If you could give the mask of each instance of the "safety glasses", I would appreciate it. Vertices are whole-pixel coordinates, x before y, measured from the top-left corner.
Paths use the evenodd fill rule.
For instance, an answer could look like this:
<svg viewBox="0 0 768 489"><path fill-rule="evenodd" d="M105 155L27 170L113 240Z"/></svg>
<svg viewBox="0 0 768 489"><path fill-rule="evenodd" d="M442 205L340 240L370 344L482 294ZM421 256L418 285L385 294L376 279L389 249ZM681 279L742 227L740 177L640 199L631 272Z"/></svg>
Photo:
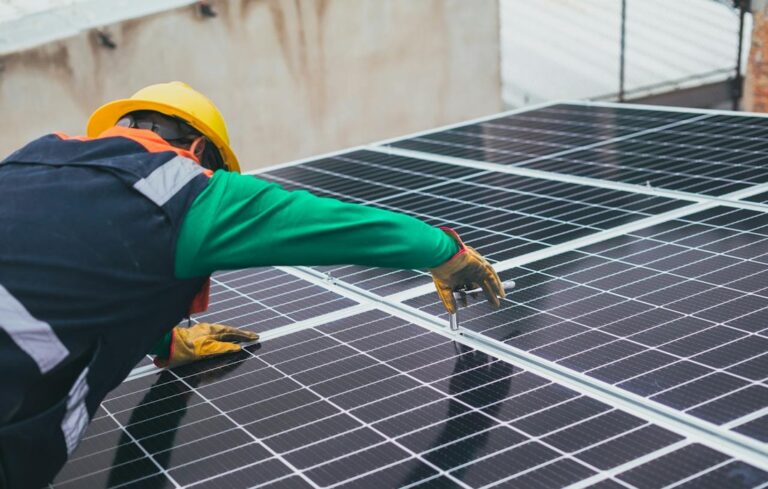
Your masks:
<svg viewBox="0 0 768 489"><path fill-rule="evenodd" d="M136 111L125 115L118 120L116 126L149 130L155 133L174 146L193 151L200 161L202 166L213 171L220 169L228 170L218 150L209 139L194 129L182 119L168 116L152 111ZM204 142L201 147L201 138ZM202 150L198 150L200 146Z"/></svg>
<svg viewBox="0 0 768 489"><path fill-rule="evenodd" d="M157 134L165 140L170 141L185 139L191 140L201 135L182 120L174 117L169 117L155 112L147 111L137 111L124 115L116 124L117 126L149 130Z"/></svg>

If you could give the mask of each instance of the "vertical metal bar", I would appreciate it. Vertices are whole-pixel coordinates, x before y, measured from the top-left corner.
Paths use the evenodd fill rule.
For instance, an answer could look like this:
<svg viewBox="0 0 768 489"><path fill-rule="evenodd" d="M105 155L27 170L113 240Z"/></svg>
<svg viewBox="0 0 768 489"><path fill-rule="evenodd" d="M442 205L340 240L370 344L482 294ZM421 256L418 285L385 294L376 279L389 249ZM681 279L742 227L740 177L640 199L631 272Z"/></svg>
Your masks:
<svg viewBox="0 0 768 489"><path fill-rule="evenodd" d="M453 314L449 314L449 320L450 330L453 331L458 331L459 329L458 318L458 314L456 313L451 313Z"/></svg>
<svg viewBox="0 0 768 489"><path fill-rule="evenodd" d="M618 98L620 102L624 102L625 90L625 48L626 26L626 4L627 0L622 0L621 7L620 50L619 84L619 93Z"/></svg>
<svg viewBox="0 0 768 489"><path fill-rule="evenodd" d="M734 80L733 81L733 88L732 92L733 96L732 106L733 110L738 110L741 97L743 93L743 78L741 74L741 64L743 45L744 21L746 10L750 8L750 0L735 0L740 10L739 15L738 46Z"/></svg>

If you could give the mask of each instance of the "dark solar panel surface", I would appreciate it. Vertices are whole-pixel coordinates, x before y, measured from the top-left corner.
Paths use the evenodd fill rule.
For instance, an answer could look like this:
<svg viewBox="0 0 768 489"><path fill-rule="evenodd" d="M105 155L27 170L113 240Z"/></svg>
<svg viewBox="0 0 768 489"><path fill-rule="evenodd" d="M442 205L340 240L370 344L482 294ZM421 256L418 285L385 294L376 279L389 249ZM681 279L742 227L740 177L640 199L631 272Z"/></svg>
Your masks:
<svg viewBox="0 0 768 489"><path fill-rule="evenodd" d="M212 278L211 301L209 310L192 318L199 322L208 322L217 321L228 325L260 332L337 311L358 304L352 300L290 274L275 268L260 268L216 273Z"/></svg>
<svg viewBox="0 0 768 489"><path fill-rule="evenodd" d="M601 179L718 196L756 184L768 182L768 167L765 162L768 151L768 118L691 114L622 108L576 106L564 104L402 140L391 144L396 147L442 155Z"/></svg>
<svg viewBox="0 0 768 489"><path fill-rule="evenodd" d="M740 426L736 431L758 439L766 439L763 425L741 426L738 419L768 407L768 214L747 210L719 207L527 265L501 274L502 278L514 278L518 286L501 311L492 312L481 303L462 311L462 326L632 392L719 425ZM435 314L444 314L431 294L407 302Z"/></svg>
<svg viewBox="0 0 768 489"><path fill-rule="evenodd" d="M408 213L436 226L449 224L469 243L493 262L511 258L674 209L688 204L681 201L651 196L458 167L415 159L390 156L368 151L362 151L273 171L263 175L292 189L302 188L321 194L373 205L385 209ZM384 295L401 291L430 281L427 274L410 271L387 272L359 267L319 267L322 271L366 289Z"/></svg>
<svg viewBox="0 0 768 489"><path fill-rule="evenodd" d="M737 488L768 487L767 472L576 391L375 309L263 342L240 353L126 381L104 401L82 443L54 482L54 487L273 487L508 487L553 488L580 482L591 487L656 487ZM768 441L768 213L718 207L503 272L501 277L515 279L519 285L498 312L479 304L461 310L462 326L633 393L759 441ZM718 195L766 180L761 162L766 119L563 104L400 141L395 146L479 160ZM495 263L691 204L681 201L400 157L373 151L358 151L270 171L259 176L290 188L409 213L434 225L450 225ZM267 268L219 273L213 277L211 310L192 320L224 323L261 332L345 309L358 303L278 269ZM430 282L426 273L353 267L317 267L322 271L382 296ZM436 315L441 313L432 294L407 302Z"/></svg>
<svg viewBox="0 0 768 489"><path fill-rule="evenodd" d="M768 192L764 192L748 198L743 200L759 203L768 205Z"/></svg>
<svg viewBox="0 0 768 489"><path fill-rule="evenodd" d="M192 316L191 323L204 322L216 322L235 327L251 330L259 333L343 309L358 304L352 300L273 267L218 272L211 277L210 302L208 309L203 313ZM136 367L148 366L152 363L151 357L147 356Z"/></svg>
<svg viewBox="0 0 768 489"><path fill-rule="evenodd" d="M623 108L578 106L560 104L539 109L500 117L483 122L469 124L443 131L439 131L400 140L391 144L397 147L476 160L507 164L517 164L536 158L549 156L580 147L594 144L696 118L699 115L661 111L641 111Z"/></svg>
<svg viewBox="0 0 768 489"><path fill-rule="evenodd" d="M122 484L132 487L162 488L174 486L243 488L275 482L275 487L393 487L424 482L423 487L456 486L458 481L472 488L501 482L516 487L562 487L650 454L651 462L619 470L616 477L632 484L655 472L672 482L691 476L696 481L717 480L729 483L747 475L753 483L768 481L768 473L688 441L681 436L526 371L394 317L375 310L264 342L239 354L126 382L105 401L83 442L56 480L54 487L109 487ZM740 470L716 472L729 464Z"/></svg>

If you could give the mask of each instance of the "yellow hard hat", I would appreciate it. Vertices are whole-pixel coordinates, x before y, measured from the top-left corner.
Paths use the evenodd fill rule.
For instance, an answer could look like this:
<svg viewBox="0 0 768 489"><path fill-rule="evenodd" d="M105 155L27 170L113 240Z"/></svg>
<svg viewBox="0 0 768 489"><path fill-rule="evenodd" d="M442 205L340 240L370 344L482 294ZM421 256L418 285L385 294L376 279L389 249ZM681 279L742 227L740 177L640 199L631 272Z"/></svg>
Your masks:
<svg viewBox="0 0 768 489"><path fill-rule="evenodd" d="M121 117L130 112L145 110L155 111L167 115L181 118L192 127L210 139L218 149L224 161L232 172L240 172L239 162L230 146L226 125L220 112L211 100L185 83L176 81L167 83L154 84L141 89L130 98L112 101L100 107L91 115L87 125L87 136L95 137L116 124Z"/></svg>

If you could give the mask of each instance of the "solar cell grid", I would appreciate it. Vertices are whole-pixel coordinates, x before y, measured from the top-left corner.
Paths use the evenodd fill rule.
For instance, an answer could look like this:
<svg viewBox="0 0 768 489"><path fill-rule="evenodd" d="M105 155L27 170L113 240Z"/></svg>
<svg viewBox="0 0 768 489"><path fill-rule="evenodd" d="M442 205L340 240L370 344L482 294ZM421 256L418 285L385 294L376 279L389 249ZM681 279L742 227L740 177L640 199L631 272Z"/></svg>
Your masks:
<svg viewBox="0 0 768 489"><path fill-rule="evenodd" d="M480 304L463 311L463 326L533 354L714 423L738 426L740 418L768 407L768 369L764 369L768 355L768 214L720 207L550 258L501 274L503 279L513 279L519 284L501 311L491 312ZM407 302L435 314L443 314L434 297L424 296ZM743 428L739 432L758 438L760 431Z"/></svg>
<svg viewBox="0 0 768 489"><path fill-rule="evenodd" d="M266 174L280 183L286 183L335 196L337 191L344 191L347 197L385 209L408 213L435 225L450 224L469 243L492 261L500 261L684 206L684 202L658 197L511 175L467 169L460 173L447 169L460 167L368 152L358 152L344 157L343 162L333 159L282 169ZM358 267L320 267L319 270L384 296L429 282L427 274L410 271L394 271L389 273ZM338 187L343 180L349 180L352 191ZM406 187L395 183L399 180L407 181ZM424 184L419 190L414 181ZM440 175L437 181L429 175Z"/></svg>
<svg viewBox="0 0 768 489"><path fill-rule="evenodd" d="M594 476L602 469L620 467L638 457L690 446L683 437L495 358L376 310L267 341L234 357L221 358L126 382L102 405L103 416L91 425L86 438L53 487L103 487L126 483L144 487L173 487L173 482L194 487L246 487L275 481L318 487L332 485L362 487L372 483L395 486L424 482L426 486L448 481L473 488L501 482L536 487L558 487ZM757 477L762 472L744 464Z"/></svg>
<svg viewBox="0 0 768 489"><path fill-rule="evenodd" d="M259 332L326 314L355 305L356 302L317 285L312 284L286 272L273 268L259 268L217 273L212 277L211 302L208 311L192 318L199 322L215 320L232 326L249 329Z"/></svg>
<svg viewBox="0 0 768 489"><path fill-rule="evenodd" d="M211 309L193 320L225 323L262 332L310 319L303 329L247 347L244 352L129 380L112 392L95 416L80 446L52 487L422 487L652 487L768 487L767 471L679 434L633 414L377 309L361 313L358 302L278 268L222 272L213 277ZM461 311L461 326L590 377L716 425L724 437L733 433L768 443L768 213L718 206L502 272L519 285L497 312L477 303ZM717 195L767 181L763 161L768 118L561 104L396 141L393 146L437 154ZM679 208L691 202L467 167L387 154L383 146L375 151L357 151L268 171L258 176L294 189L409 213L435 225L449 224L495 264ZM430 282L426 273L332 266L314 268L384 297ZM406 303L442 317L442 309L431 292ZM768 193L747 200L768 204Z"/></svg>
<svg viewBox="0 0 768 489"><path fill-rule="evenodd" d="M701 116L695 114L655 111L641 111L614 107L576 106L565 104L552 106L426 134L393 142L392 146L431 153L505 164L516 164L532 159L551 155L635 133L665 126Z"/></svg>
<svg viewBox="0 0 768 489"><path fill-rule="evenodd" d="M415 138L394 142L393 146L422 152L506 165L521 165L533 169L656 187L719 196L756 184L768 182L768 170L763 163L768 152L768 124L761 117L737 117L630 109L622 109L635 115L643 114L647 121L657 121L644 128L632 123L626 126L619 119L613 127L618 130L607 137L594 136L590 144L581 133L583 127L570 124L570 118L583 111L588 112L597 109L620 110L597 107L558 106L560 105L477 124L419 136ZM542 123L552 140L542 152L530 148L543 144L537 129L527 133L516 126L525 126L535 121ZM541 122L536 114L552 110L565 120Z"/></svg>
<svg viewBox="0 0 768 489"><path fill-rule="evenodd" d="M217 272L212 276L209 307L205 312L192 316L191 322L218 322L235 327L247 329L260 333L357 305L355 301L342 296L273 267ZM146 356L135 367L147 367L152 364L152 357Z"/></svg>
<svg viewBox="0 0 768 489"><path fill-rule="evenodd" d="M679 130L673 129L626 139L597 147L574 152L563 158L547 161L531 162L531 168L638 184L650 183L654 187L713 195L721 195L753 185L768 182L768 173L763 164L768 147L764 139L768 132L768 127L763 132L762 141L752 140L747 145L743 139L722 134L715 136L695 135L683 127ZM697 124L707 124L707 119ZM691 122L692 127L698 122Z"/></svg>

